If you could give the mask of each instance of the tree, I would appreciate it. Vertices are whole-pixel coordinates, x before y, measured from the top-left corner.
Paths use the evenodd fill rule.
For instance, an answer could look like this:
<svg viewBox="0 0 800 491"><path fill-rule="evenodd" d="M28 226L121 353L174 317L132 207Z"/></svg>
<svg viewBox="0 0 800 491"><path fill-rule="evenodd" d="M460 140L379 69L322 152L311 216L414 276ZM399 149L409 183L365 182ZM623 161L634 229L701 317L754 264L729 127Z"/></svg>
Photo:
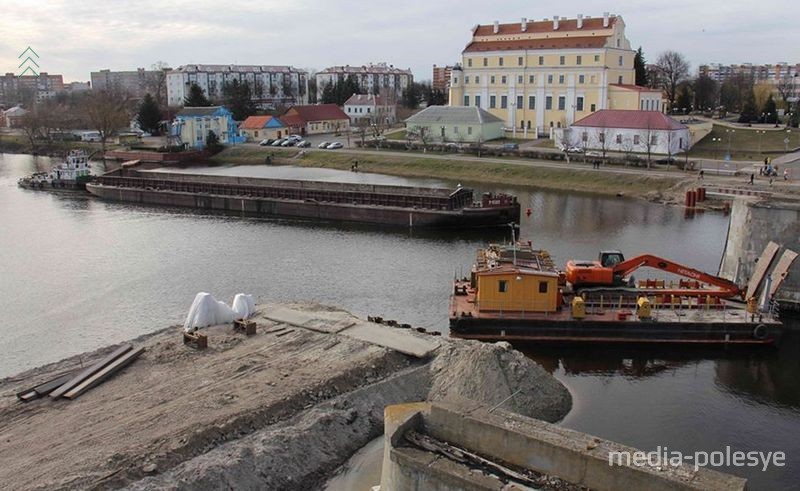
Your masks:
<svg viewBox="0 0 800 491"><path fill-rule="evenodd" d="M738 122L743 123L750 123L757 120L758 116L757 111L757 107L755 103L755 98L752 91L747 95L746 94L746 99L743 105Z"/></svg>
<svg viewBox="0 0 800 491"><path fill-rule="evenodd" d="M694 81L692 85L694 93L694 105L697 110L709 110L717 106L719 87L715 80L705 75L701 75Z"/></svg>
<svg viewBox="0 0 800 491"><path fill-rule="evenodd" d="M777 106L771 93L768 98L763 107L762 112L764 115L764 123L777 124L778 120L777 110Z"/></svg>
<svg viewBox="0 0 800 491"><path fill-rule="evenodd" d="M679 86L677 90L677 95L675 111L676 110L682 111L685 114L691 110L692 106L693 96L692 92L691 83L687 81L683 81Z"/></svg>
<svg viewBox="0 0 800 491"><path fill-rule="evenodd" d="M253 100L251 89L248 81L242 82L236 79L224 84L222 89L225 105L231 112L235 121L242 121L248 117L256 113L256 106Z"/></svg>
<svg viewBox="0 0 800 491"><path fill-rule="evenodd" d="M137 117L136 119L140 129L153 135L157 135L159 133L162 116L159 106L155 98L150 93L146 93L138 109Z"/></svg>
<svg viewBox="0 0 800 491"><path fill-rule="evenodd" d="M317 101L317 87L316 78L314 74L310 74L310 77L308 81L308 102L311 104L315 104Z"/></svg>
<svg viewBox="0 0 800 491"><path fill-rule="evenodd" d="M42 125L42 119L36 108L33 108L20 118L19 127L25 135L30 144L31 152L36 153L36 140L41 137Z"/></svg>
<svg viewBox="0 0 800 491"><path fill-rule="evenodd" d="M195 83L192 83L189 89L188 95L184 98L184 106L191 107L207 107L212 105L201 87Z"/></svg>
<svg viewBox="0 0 800 491"><path fill-rule="evenodd" d="M720 103L726 110L736 112L741 111L747 99L753 93L753 80L750 76L742 74L734 74L726 79L720 87Z"/></svg>
<svg viewBox="0 0 800 491"><path fill-rule="evenodd" d="M773 86L768 83L761 83L754 85L752 91L754 98L755 105L758 111L767 112L764 109L767 103L769 97L771 97L773 90Z"/></svg>
<svg viewBox="0 0 800 491"><path fill-rule="evenodd" d="M689 74L689 64L682 54L674 51L666 51L659 56L655 64L658 72L662 87L666 93L670 110L672 110L676 102L678 85L683 81L687 79Z"/></svg>
<svg viewBox="0 0 800 491"><path fill-rule="evenodd" d="M649 169L651 165L653 148L656 146L655 133L649 125L639 133L640 141L640 145L644 147L647 157L647 168Z"/></svg>
<svg viewBox="0 0 800 491"><path fill-rule="evenodd" d="M336 103L336 96L334 84L327 83L323 88L321 96L321 103L326 104Z"/></svg>
<svg viewBox="0 0 800 491"><path fill-rule="evenodd" d="M149 93L153 94L155 100L159 106L163 107L167 105L166 75L170 68L166 62L158 61L151 66L151 70L155 72L155 73L149 75L146 82L146 87Z"/></svg>
<svg viewBox="0 0 800 491"><path fill-rule="evenodd" d="M788 99L794 95L795 89L795 80L797 76L791 77L787 75L778 81L776 85L777 90L779 94L787 109L790 107Z"/></svg>
<svg viewBox="0 0 800 491"><path fill-rule="evenodd" d="M416 109L419 105L422 99L422 87L419 83L413 82L403 90L402 97L402 105L407 108L412 109Z"/></svg>
<svg viewBox="0 0 800 491"><path fill-rule="evenodd" d="M121 129L130 125L131 116L129 108L130 104L129 100L116 92L104 90L92 91L87 99L86 110L87 116L90 126L100 134L102 151L105 157L107 140L112 137Z"/></svg>
<svg viewBox="0 0 800 491"><path fill-rule="evenodd" d="M634 59L635 81L635 85L644 87L648 86L648 75L646 65L646 61L644 56L642 47L640 46L636 52Z"/></svg>
<svg viewBox="0 0 800 491"><path fill-rule="evenodd" d="M217 135L213 130L209 130L207 134L205 147L210 153L214 154L219 153L223 149L223 145L221 144Z"/></svg>
<svg viewBox="0 0 800 491"><path fill-rule="evenodd" d="M604 161L609 148L610 144L610 139L611 135L606 127L600 127L598 132L593 136L596 146L600 148L602 155Z"/></svg>

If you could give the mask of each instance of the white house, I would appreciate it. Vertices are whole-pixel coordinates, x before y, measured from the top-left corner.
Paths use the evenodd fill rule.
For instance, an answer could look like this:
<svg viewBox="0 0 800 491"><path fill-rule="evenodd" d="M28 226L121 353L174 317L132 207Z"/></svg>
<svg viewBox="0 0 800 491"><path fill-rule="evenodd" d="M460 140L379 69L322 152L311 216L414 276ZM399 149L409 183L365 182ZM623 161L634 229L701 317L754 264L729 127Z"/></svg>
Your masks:
<svg viewBox="0 0 800 491"><path fill-rule="evenodd" d="M464 142L468 143L477 142L482 142L504 137L504 121L479 107L429 106L405 120L407 131L419 137L427 137L428 141L445 142Z"/></svg>
<svg viewBox="0 0 800 491"><path fill-rule="evenodd" d="M643 153L674 155L688 150L692 144L690 131L687 126L658 111L626 110L600 110L576 122L569 128L555 130L555 138L557 146L583 150Z"/></svg>
<svg viewBox="0 0 800 491"><path fill-rule="evenodd" d="M344 111L350 119L352 125L356 125L360 122L366 122L372 124L378 123L393 124L396 120L396 106L388 104L383 96L370 94L354 94L344 103Z"/></svg>

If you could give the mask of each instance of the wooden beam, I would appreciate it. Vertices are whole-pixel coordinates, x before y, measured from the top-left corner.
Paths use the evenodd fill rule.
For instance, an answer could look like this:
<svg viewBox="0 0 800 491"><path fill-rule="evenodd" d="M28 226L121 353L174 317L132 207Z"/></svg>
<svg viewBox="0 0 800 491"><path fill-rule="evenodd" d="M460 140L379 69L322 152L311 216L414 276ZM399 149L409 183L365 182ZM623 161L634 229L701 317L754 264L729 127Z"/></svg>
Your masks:
<svg viewBox="0 0 800 491"><path fill-rule="evenodd" d="M127 344L118 348L104 358L85 369L72 379L49 394L51 398L58 398L93 375L107 366L119 357L132 349L131 345Z"/></svg>
<svg viewBox="0 0 800 491"><path fill-rule="evenodd" d="M75 399L85 392L102 383L127 366L135 360L146 350L144 346L124 354L107 366L64 394L64 398Z"/></svg>

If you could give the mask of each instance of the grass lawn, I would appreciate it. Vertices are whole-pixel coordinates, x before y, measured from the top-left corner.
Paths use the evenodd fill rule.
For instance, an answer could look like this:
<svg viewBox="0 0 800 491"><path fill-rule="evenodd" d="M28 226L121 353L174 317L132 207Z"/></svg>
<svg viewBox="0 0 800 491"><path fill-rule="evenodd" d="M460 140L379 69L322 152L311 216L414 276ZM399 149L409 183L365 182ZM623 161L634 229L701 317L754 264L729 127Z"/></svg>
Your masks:
<svg viewBox="0 0 800 491"><path fill-rule="evenodd" d="M800 146L800 130L792 128L788 134L784 128L776 129L765 129L763 134L759 133L755 129L745 128L736 128L735 130L715 124L711 132L691 149L690 158L702 157L720 159L726 154L730 143L731 157L735 160L754 160L759 161L768 155L774 158L782 154L785 148L784 139L789 138L789 151ZM713 138L720 138L721 142L715 142Z"/></svg>
<svg viewBox="0 0 800 491"><path fill-rule="evenodd" d="M406 130L404 129L403 129L395 131L387 132L383 135L388 139L391 140L399 140L404 141L406 138Z"/></svg>

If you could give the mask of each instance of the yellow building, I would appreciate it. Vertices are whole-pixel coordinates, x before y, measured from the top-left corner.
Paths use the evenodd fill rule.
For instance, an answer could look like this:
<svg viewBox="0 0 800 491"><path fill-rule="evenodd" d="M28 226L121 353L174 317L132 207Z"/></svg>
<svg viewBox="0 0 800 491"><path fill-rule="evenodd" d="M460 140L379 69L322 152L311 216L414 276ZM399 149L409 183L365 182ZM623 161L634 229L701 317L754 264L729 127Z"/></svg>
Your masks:
<svg viewBox="0 0 800 491"><path fill-rule="evenodd" d="M473 28L471 40L462 53L462 63L452 69L449 104L453 106L479 106L505 121L506 127L518 136L549 135L552 128L565 127L597 110L614 108L615 104L642 105L642 100L659 100L658 106L650 110L662 110L660 91L629 90L635 84L634 53L625 35L625 24L620 16L605 14L597 19L579 15L575 20L555 16L552 20L530 21L524 18L518 23L508 24L478 25Z"/></svg>
<svg viewBox="0 0 800 491"><path fill-rule="evenodd" d="M508 264L503 265L477 273L477 306L478 311L555 312L558 307L558 273L554 271L546 271Z"/></svg>

